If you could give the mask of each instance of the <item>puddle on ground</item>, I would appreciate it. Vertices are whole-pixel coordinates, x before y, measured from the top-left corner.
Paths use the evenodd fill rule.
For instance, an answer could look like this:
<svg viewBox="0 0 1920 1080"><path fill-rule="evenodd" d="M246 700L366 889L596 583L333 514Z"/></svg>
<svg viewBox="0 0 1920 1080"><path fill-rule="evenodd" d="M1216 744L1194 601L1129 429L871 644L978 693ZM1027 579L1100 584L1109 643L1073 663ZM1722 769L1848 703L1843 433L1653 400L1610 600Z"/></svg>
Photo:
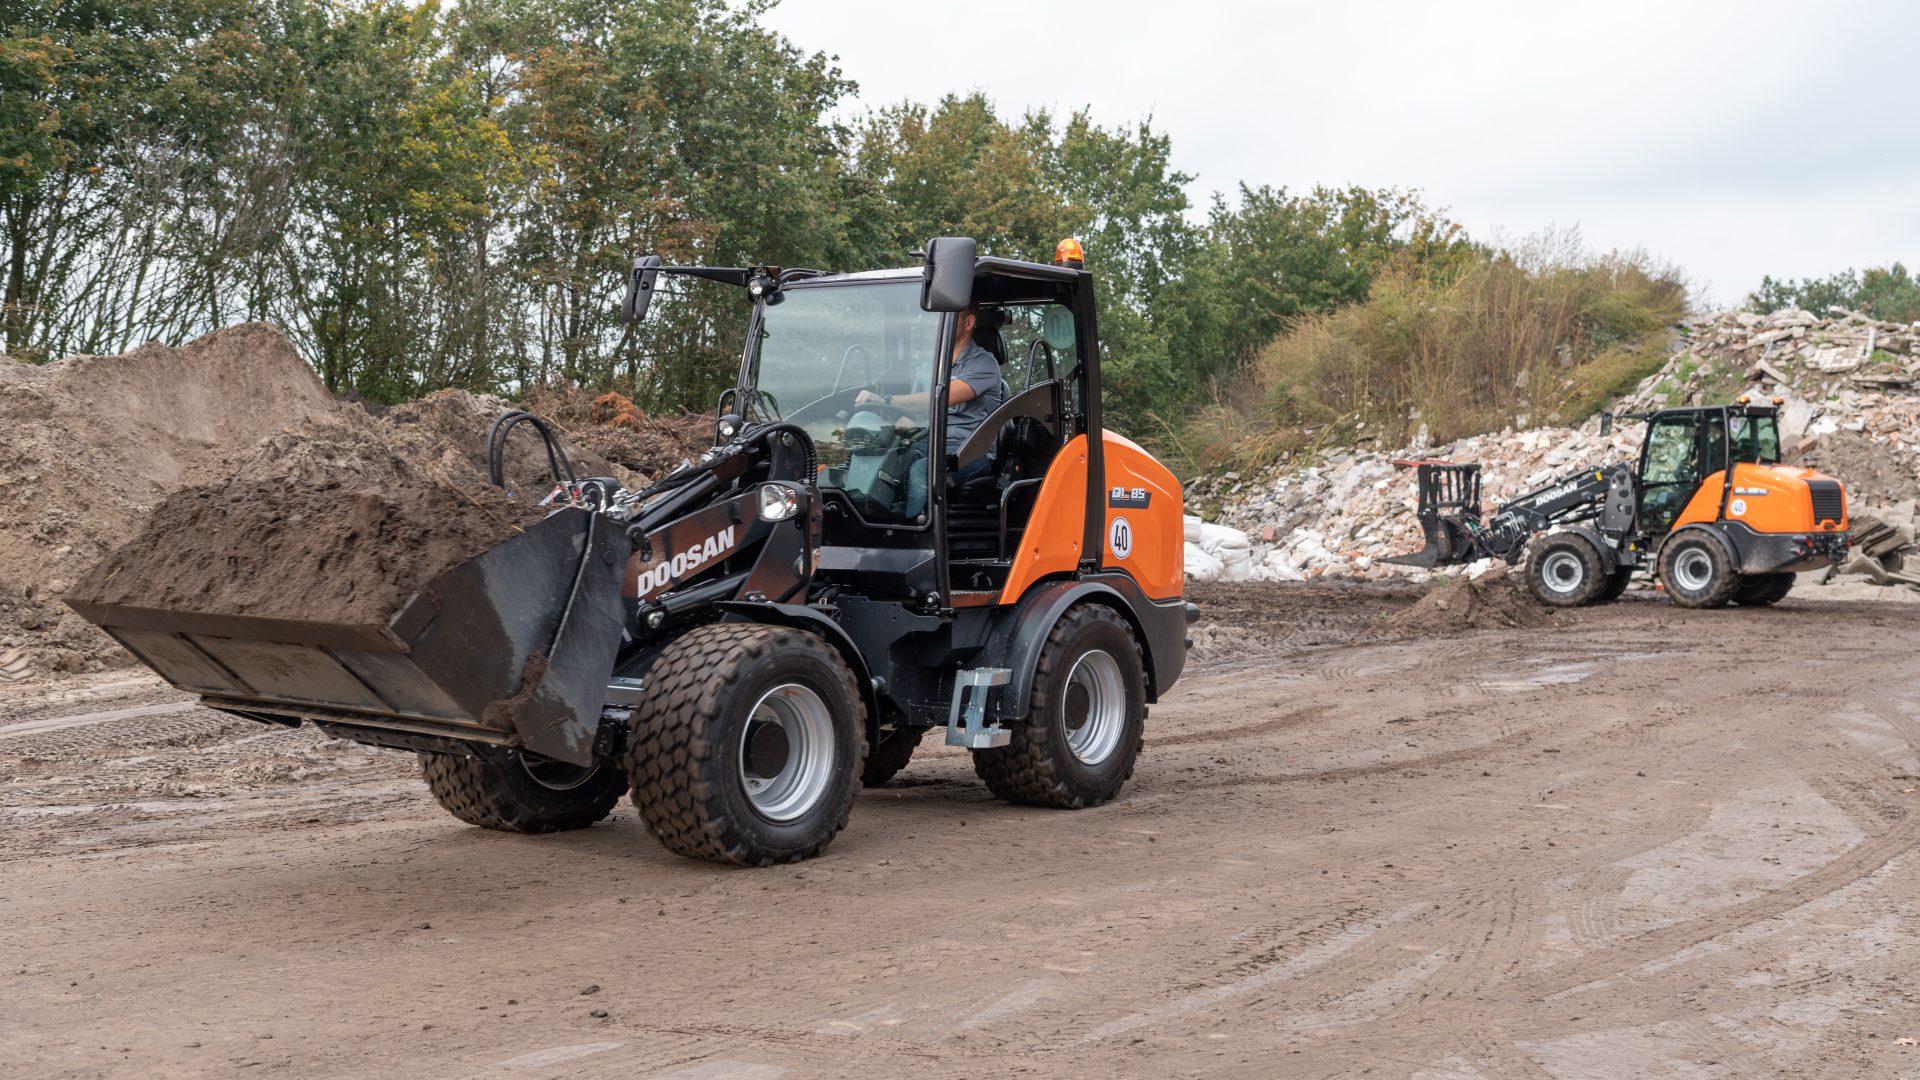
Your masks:
<svg viewBox="0 0 1920 1080"><path fill-rule="evenodd" d="M1571 664L1555 664L1531 675L1508 672L1476 684L1486 689L1514 692L1528 691L1547 686L1576 683L1590 677L1595 671L1595 664L1583 662Z"/></svg>

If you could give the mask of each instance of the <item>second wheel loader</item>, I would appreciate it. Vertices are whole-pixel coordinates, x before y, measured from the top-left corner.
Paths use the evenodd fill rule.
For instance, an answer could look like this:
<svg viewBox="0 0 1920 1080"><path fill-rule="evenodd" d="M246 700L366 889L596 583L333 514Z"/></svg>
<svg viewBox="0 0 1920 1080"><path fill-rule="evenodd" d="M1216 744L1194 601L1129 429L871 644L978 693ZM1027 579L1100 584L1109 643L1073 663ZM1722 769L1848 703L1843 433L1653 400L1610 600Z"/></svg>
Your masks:
<svg viewBox="0 0 1920 1080"><path fill-rule="evenodd" d="M721 397L713 450L639 492L555 468L554 512L528 530L431 580L382 623L325 623L112 604L74 604L156 671L214 708L274 725L313 723L343 739L419 753L432 795L462 821L528 834L580 828L604 818L629 789L647 827L672 852L757 866L817 855L844 826L861 783L884 783L930 731L971 753L976 773L998 797L1025 804L1078 809L1111 800L1132 774L1148 709L1182 674L1195 609L1183 600L1182 490L1171 473L1136 444L1104 428L1093 280L1069 247L1054 265L979 256L970 238L939 238L917 268L848 274L762 267L670 267L642 257L629 279L625 317L643 319L662 275L688 275L738 286L750 303L736 386ZM950 367L962 310L978 313L973 339L1002 363L1004 401L955 447L946 437Z"/></svg>
<svg viewBox="0 0 1920 1080"><path fill-rule="evenodd" d="M1742 399L1730 406L1677 408L1603 418L1603 433L1616 418L1647 423L1637 466L1619 463L1583 468L1508 501L1490 519L1481 519L1478 464L1431 461L1399 463L1417 468L1418 515L1427 542L1421 551L1386 561L1424 567L1469 563L1487 557L1525 565L1528 590L1543 604L1561 608L1617 600L1637 572L1650 572L1674 603L1693 608L1774 604L1790 591L1797 573L1844 561L1849 545L1846 495L1841 482L1809 468L1781 465L1777 409Z"/></svg>

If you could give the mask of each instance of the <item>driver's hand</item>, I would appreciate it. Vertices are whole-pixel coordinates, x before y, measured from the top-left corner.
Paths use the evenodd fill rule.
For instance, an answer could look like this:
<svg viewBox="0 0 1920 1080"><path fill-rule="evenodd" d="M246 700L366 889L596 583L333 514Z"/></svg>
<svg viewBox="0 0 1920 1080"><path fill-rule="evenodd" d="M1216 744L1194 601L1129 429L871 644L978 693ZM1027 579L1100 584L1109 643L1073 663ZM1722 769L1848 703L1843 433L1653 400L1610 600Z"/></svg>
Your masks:
<svg viewBox="0 0 1920 1080"><path fill-rule="evenodd" d="M856 395L855 402L856 405L861 405L883 403L884 399L882 395L870 390L862 390Z"/></svg>

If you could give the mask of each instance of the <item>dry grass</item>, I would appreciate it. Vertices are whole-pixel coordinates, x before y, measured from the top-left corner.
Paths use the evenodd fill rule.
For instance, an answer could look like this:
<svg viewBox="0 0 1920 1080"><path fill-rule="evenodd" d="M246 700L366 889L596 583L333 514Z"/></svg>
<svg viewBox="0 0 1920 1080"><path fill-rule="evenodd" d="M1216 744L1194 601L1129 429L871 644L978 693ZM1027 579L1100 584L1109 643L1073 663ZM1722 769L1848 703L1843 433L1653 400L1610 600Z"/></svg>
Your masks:
<svg viewBox="0 0 1920 1080"><path fill-rule="evenodd" d="M1686 287L1674 269L1653 264L1643 253L1586 256L1573 233L1561 233L1488 255L1440 282L1414 265L1391 265L1376 279L1367 300L1329 314L1305 317L1260 351L1197 419L1187 439L1206 463L1258 464L1320 443L1370 437L1386 445L1403 445L1423 424L1436 442L1506 427L1576 422L1654 370L1665 360L1667 328L1685 313Z"/></svg>

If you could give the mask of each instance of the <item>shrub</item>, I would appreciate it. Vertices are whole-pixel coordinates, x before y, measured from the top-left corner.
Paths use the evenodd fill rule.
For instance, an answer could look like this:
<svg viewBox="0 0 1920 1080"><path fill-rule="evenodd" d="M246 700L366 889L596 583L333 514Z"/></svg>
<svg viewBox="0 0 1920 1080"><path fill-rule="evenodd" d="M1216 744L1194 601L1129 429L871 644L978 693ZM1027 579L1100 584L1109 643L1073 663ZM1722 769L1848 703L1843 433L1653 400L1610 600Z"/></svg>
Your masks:
<svg viewBox="0 0 1920 1080"><path fill-rule="evenodd" d="M1401 260L1386 266L1365 300L1330 313L1303 316L1255 355L1195 423L1202 461L1256 463L1321 442L1358 436L1401 446L1423 425L1436 442L1515 425L1577 422L1658 368L1665 359L1666 329L1684 314L1686 292L1677 272L1636 251L1595 257L1580 252L1575 235L1554 233L1513 249L1486 253L1444 278Z"/></svg>

